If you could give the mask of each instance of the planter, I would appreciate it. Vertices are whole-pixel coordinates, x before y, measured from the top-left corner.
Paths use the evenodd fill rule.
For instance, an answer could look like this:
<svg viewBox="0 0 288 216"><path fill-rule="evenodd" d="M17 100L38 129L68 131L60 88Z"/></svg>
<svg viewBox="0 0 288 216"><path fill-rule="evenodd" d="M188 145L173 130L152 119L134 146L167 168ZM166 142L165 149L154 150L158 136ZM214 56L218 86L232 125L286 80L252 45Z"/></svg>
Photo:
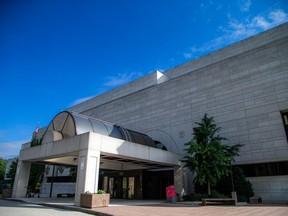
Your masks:
<svg viewBox="0 0 288 216"><path fill-rule="evenodd" d="M82 207L89 208L104 207L108 207L110 202L110 194L81 194L80 201L80 206Z"/></svg>
<svg viewBox="0 0 288 216"><path fill-rule="evenodd" d="M2 192L2 198L11 198L12 196L12 189L3 189Z"/></svg>

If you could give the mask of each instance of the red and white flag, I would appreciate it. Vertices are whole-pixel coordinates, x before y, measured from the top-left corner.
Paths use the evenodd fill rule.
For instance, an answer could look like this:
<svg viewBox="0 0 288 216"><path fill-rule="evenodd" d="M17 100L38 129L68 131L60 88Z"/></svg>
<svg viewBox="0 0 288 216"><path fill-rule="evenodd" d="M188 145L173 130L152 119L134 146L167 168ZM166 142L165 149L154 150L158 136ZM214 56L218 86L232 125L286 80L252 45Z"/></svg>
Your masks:
<svg viewBox="0 0 288 216"><path fill-rule="evenodd" d="M34 133L35 134L37 135L38 133L38 125L37 125L35 130Z"/></svg>

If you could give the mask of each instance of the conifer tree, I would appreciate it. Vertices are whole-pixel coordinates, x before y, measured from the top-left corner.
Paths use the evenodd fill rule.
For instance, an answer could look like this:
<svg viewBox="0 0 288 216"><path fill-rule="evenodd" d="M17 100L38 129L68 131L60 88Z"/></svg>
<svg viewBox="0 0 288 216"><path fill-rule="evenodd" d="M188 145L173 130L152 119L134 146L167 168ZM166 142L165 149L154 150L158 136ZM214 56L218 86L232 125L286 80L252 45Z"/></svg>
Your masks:
<svg viewBox="0 0 288 216"><path fill-rule="evenodd" d="M194 181L200 185L207 184L208 195L211 196L211 186L216 184L222 177L227 176L231 173L231 164L233 160L234 156L238 155L239 150L242 145L238 144L231 146L226 145L222 143L226 139L219 135L221 128L217 127L214 119L205 114L201 121L195 123L199 126L193 128L193 134L194 136L191 141L185 144L185 155L182 161L185 167L196 174Z"/></svg>

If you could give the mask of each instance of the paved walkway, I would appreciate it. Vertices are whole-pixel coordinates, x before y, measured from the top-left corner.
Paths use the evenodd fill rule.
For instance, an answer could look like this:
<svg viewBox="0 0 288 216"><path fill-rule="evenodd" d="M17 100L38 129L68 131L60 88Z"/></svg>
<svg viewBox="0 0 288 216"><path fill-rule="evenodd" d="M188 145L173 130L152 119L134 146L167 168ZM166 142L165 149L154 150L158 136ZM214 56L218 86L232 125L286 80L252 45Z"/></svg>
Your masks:
<svg viewBox="0 0 288 216"><path fill-rule="evenodd" d="M236 206L224 205L215 205L201 206L199 202L184 202L172 204L163 201L129 200L112 200L109 207L89 209L75 207L73 204L73 199L67 198L23 198L18 200L31 203L44 205L71 210L80 211L101 216L151 216L149 215L158 216L172 216L179 215L184 216L188 215L203 216L251 216L288 216L288 204L284 205L269 205L265 204L253 205L240 205Z"/></svg>

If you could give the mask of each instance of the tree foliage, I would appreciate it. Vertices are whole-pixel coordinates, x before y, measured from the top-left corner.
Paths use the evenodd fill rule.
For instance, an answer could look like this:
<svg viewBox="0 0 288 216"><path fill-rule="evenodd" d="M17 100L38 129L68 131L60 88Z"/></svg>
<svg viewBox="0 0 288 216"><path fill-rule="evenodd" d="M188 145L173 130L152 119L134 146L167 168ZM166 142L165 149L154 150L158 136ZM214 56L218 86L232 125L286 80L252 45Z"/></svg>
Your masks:
<svg viewBox="0 0 288 216"><path fill-rule="evenodd" d="M4 159L0 157L0 180L4 180L6 167L7 161Z"/></svg>
<svg viewBox="0 0 288 216"><path fill-rule="evenodd" d="M69 175L70 175L73 182L76 182L77 174L77 167L70 167L69 171Z"/></svg>
<svg viewBox="0 0 288 216"><path fill-rule="evenodd" d="M29 180L28 187L34 189L36 186L37 182L42 182L44 174L45 169L45 165L44 164L40 164L35 163L31 164L31 166Z"/></svg>
<svg viewBox="0 0 288 216"><path fill-rule="evenodd" d="M10 179L9 180L8 182L11 188L13 188L13 186L15 178L17 167L18 161L18 157L17 159L12 161L9 169L7 173L6 177Z"/></svg>
<svg viewBox="0 0 288 216"><path fill-rule="evenodd" d="M41 182L43 177L45 166L46 165L33 163L31 166L29 178L28 187L31 188L35 188L37 182ZM7 174L7 178L9 178L9 180L8 182L11 188L13 188L13 186L15 178L18 161L18 159L13 161L12 162L9 169L9 170Z"/></svg>
<svg viewBox="0 0 288 216"><path fill-rule="evenodd" d="M30 147L32 147L37 146L42 144L43 137L39 138L34 134L33 135L30 143Z"/></svg>
<svg viewBox="0 0 288 216"><path fill-rule="evenodd" d="M252 185L245 177L241 168L237 167L233 167L233 174L234 190L237 191L237 196L239 201L248 202L250 197L254 196L254 193ZM232 190L231 178L232 177L228 176L219 181L216 186L216 187L218 191L219 192L226 195L230 195Z"/></svg>
<svg viewBox="0 0 288 216"><path fill-rule="evenodd" d="M215 185L219 180L225 176L228 176L231 172L231 163L233 160L234 156L238 155L239 150L242 145L239 144L231 146L226 145L222 143L226 138L220 136L219 133L221 129L217 126L213 117L209 117L206 113L200 122L195 122L198 126L193 129L193 137L191 141L185 144L185 155L182 161L185 167L189 168L193 172L196 174L194 181L202 185L207 183L208 187L208 195L211 195L211 185Z"/></svg>

